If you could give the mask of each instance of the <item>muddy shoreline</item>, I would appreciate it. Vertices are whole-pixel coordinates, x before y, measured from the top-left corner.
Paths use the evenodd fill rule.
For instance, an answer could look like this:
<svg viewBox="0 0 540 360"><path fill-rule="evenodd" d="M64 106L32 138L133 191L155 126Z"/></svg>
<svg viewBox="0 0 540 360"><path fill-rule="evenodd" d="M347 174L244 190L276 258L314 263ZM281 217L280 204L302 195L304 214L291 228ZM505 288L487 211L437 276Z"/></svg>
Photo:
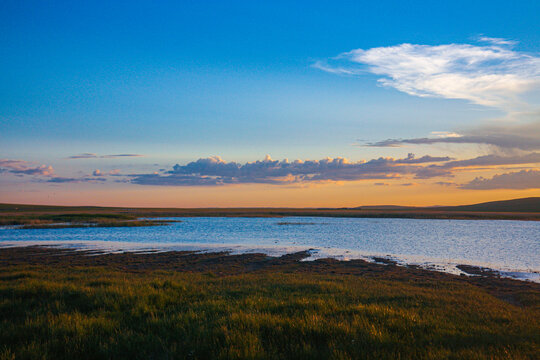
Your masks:
<svg viewBox="0 0 540 360"><path fill-rule="evenodd" d="M42 246L0 248L0 270L16 266L38 266L68 268L101 267L132 273L143 273L159 271L171 271L189 273L201 273L217 277L225 277L251 273L260 274L295 273L307 276L327 275L336 276L356 276L386 281L439 283L448 285L454 283L465 283L482 288L498 298L519 306L524 293L533 294L540 299L540 284L531 282L501 277L495 272L488 269L466 265L459 266L463 271L474 276L457 275L426 269L416 266L401 266L389 261L383 262L370 262L359 259L344 261L328 258L324 258L311 261L301 261L311 255L305 251L274 257L261 253L250 253L233 255L223 252L168 251L164 252L150 251L138 252L106 253L101 251L54 248Z"/></svg>

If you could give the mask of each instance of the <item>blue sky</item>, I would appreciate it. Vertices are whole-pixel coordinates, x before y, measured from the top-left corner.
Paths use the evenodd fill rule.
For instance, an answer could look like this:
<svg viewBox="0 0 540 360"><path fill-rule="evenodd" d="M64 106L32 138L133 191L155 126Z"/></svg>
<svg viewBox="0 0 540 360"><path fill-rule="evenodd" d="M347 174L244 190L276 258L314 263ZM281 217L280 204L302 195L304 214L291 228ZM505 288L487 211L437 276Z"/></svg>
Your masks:
<svg viewBox="0 0 540 360"><path fill-rule="evenodd" d="M381 75L366 71L361 74L345 75L322 70L314 65L320 62L333 66L332 57L356 49L385 48L407 43L434 46L446 44L469 44L482 47L479 38L486 37L516 41L511 47L513 52L536 56L540 50L540 1L468 1L278 2L238 1L234 2L202 1L159 2L141 1L112 2L106 1L81 2L3 1L0 5L0 157L51 165L68 177L97 168L126 166L132 173L167 167L217 155L229 161L245 162L263 159L267 153L278 159L314 159L345 157L354 161L385 157L405 157L411 148L373 148L353 145L390 139L427 137L434 131L454 132L472 125L481 125L509 114L498 106L485 106L466 97L418 97L391 86L379 86ZM114 154L144 154L143 158L103 160L75 164L65 158L81 153ZM460 158L472 157L475 149L455 149L447 146L413 149L417 155L449 155Z"/></svg>

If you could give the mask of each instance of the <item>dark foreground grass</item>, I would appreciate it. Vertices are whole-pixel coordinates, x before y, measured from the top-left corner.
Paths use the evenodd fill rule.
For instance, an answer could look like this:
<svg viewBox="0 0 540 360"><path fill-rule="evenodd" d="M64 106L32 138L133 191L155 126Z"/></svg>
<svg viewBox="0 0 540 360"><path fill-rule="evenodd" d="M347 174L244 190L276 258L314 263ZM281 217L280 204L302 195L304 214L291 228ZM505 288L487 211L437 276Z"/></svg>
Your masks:
<svg viewBox="0 0 540 360"><path fill-rule="evenodd" d="M0 250L0 353L0 359L170 359L174 358L203 359L536 359L540 350L540 315L538 287L508 280L489 279L490 285L454 276L387 265L367 264L365 270L340 274L338 262L302 265L297 259L274 260L260 256L232 257L222 255L166 254L93 256L98 260L91 266L91 256L60 253L46 257L54 260L22 261L13 250ZM519 298L510 298L508 293L493 291L506 285L520 289ZM141 263L146 255L150 264L161 263L166 270L159 270L156 265L145 268L128 265ZM181 267L187 263L191 264L192 272Z"/></svg>

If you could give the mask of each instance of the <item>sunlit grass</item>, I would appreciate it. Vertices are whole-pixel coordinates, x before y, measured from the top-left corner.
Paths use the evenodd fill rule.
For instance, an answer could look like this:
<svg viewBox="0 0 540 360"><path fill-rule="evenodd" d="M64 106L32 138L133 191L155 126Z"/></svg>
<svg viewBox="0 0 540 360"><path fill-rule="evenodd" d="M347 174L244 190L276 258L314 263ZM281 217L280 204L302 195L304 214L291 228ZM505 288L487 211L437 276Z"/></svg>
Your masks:
<svg viewBox="0 0 540 360"><path fill-rule="evenodd" d="M160 271L130 273L99 267L79 267L67 268L17 265L0 271L0 359L117 358L145 359L190 358L208 359L249 358L276 358L395 359L399 358L420 359L468 358L473 359L532 359L538 355L540 340L540 315L537 306L519 307L493 297L481 289L465 283L443 282L412 283L348 276L283 273L247 274L216 278L213 274Z"/></svg>

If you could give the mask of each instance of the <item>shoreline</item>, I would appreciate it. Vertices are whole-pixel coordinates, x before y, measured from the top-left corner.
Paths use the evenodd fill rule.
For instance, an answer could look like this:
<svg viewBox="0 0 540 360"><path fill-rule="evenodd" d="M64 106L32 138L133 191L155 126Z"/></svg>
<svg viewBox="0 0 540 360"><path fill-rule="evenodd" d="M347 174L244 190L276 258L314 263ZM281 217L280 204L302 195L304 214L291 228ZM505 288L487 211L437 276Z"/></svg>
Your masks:
<svg viewBox="0 0 540 360"><path fill-rule="evenodd" d="M155 243L135 243L104 241L57 241L53 242L41 241L14 241L10 242L0 242L0 252L4 249L21 249L45 249L50 252L81 254L103 255L134 254L138 255L155 254L191 254L195 256L207 254L219 254L225 257L259 255L271 258L294 257L300 262L335 261L339 263L354 262L358 261L373 264L406 268L413 268L425 271L441 273L456 276L501 278L540 284L540 272L511 269L501 269L488 264L471 261L461 261L445 262L440 259L433 259L422 256L408 256L366 252L341 249L322 249L304 246L282 246L227 244Z"/></svg>
<svg viewBox="0 0 540 360"><path fill-rule="evenodd" d="M482 267L463 265L470 275L449 273L421 267L417 265L401 265L393 261L368 261L364 259L351 259L345 261L326 257L305 261L311 255L309 251L301 251L275 256L270 256L261 252L243 253L231 253L224 251L196 251L192 250L176 251L159 251L147 249L111 253L97 249L79 249L42 246L24 246L22 247L0 247L0 269L19 265L65 267L103 267L135 273L153 271L175 271L191 273L211 273L217 276L231 276L250 273L261 273L289 272L305 274L334 275L348 275L374 277L380 279L398 279L412 281L416 279L428 279L434 281L464 282L483 287L487 286L505 292L511 289L523 288L534 289L540 295L540 283L499 276L498 274Z"/></svg>

